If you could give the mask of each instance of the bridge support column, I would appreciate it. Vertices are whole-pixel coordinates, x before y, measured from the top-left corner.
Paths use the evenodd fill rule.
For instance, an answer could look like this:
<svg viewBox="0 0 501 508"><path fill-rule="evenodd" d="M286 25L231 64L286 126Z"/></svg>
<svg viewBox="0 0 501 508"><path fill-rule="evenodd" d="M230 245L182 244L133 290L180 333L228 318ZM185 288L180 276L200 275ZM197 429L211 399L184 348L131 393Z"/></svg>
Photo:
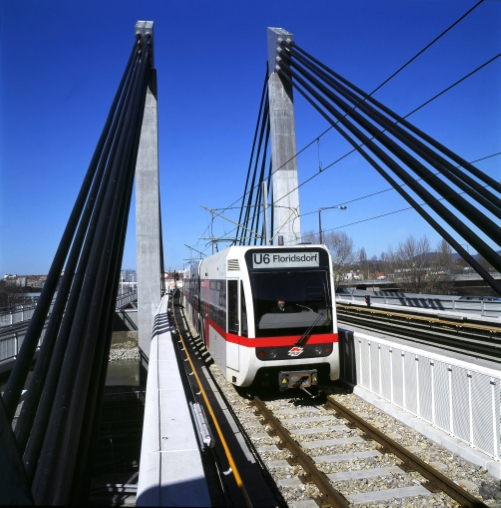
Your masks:
<svg viewBox="0 0 501 508"><path fill-rule="evenodd" d="M272 235L274 244L293 245L301 242L301 236L297 167L294 110L292 86L283 80L275 69L277 53L280 38L293 40L293 35L281 28L268 28L268 85L272 156L272 173L273 229Z"/></svg>
<svg viewBox="0 0 501 508"><path fill-rule="evenodd" d="M138 334L139 344L143 365L148 361L154 316L158 308L162 292L162 248L159 185L158 140L158 119L156 73L152 68L150 81L146 98L136 169L136 236L138 292Z"/></svg>

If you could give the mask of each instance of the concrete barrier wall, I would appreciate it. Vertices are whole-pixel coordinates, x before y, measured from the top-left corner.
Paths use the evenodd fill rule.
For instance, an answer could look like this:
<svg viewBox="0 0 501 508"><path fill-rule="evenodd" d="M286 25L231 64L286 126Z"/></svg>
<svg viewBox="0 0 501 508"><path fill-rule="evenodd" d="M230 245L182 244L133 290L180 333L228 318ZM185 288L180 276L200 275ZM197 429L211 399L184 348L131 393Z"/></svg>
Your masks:
<svg viewBox="0 0 501 508"><path fill-rule="evenodd" d="M172 327L167 313L168 296L164 296L155 315L149 357L144 419L138 487L136 506L211 506L210 498L202 462L201 455L180 373L175 350L171 336Z"/></svg>

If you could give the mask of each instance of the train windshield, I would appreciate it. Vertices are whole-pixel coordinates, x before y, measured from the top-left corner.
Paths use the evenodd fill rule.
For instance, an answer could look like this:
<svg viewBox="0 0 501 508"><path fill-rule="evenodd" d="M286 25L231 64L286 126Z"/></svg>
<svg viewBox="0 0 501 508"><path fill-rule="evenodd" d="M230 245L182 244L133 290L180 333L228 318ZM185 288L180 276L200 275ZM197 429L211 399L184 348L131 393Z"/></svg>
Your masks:
<svg viewBox="0 0 501 508"><path fill-rule="evenodd" d="M256 330L256 337L286 336L303 334L306 329L313 326L311 333L332 333L333 327L328 272L322 269L316 270L283 270L260 272L254 272L250 274L253 298Z"/></svg>

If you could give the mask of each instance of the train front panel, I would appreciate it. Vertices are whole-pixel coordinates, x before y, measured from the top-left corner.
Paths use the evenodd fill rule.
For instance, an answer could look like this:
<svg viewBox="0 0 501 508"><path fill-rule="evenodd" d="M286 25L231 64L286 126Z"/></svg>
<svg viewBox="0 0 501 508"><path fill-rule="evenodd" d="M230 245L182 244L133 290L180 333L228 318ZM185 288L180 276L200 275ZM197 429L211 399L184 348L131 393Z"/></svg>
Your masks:
<svg viewBox="0 0 501 508"><path fill-rule="evenodd" d="M288 383L284 388L292 386L293 382L288 374L280 376L280 372L300 373L305 372L324 374L333 380L339 378L338 338L333 293L333 281L330 255L324 246L305 246L291 247L231 247L202 261L200 271L202 336L215 361L223 371L227 380L239 386L248 386L257 380L274 383Z"/></svg>

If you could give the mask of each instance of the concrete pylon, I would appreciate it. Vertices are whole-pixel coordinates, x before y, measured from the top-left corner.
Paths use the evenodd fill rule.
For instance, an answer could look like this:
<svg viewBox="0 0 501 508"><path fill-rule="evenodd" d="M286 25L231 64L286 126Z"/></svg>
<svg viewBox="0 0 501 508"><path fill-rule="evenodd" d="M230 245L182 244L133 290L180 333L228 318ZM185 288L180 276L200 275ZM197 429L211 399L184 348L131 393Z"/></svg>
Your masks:
<svg viewBox="0 0 501 508"><path fill-rule="evenodd" d="M160 302L162 294L162 252L159 181L158 132L158 116L156 71L152 68L146 98L135 174L136 182L136 245L138 292L138 329L139 345L143 367L147 368L154 317ZM138 22L135 27L136 33L143 36L149 33L153 40L153 22Z"/></svg>
<svg viewBox="0 0 501 508"><path fill-rule="evenodd" d="M293 41L293 35L280 28L268 28L268 86L270 122L272 153L272 170L273 232L272 231L273 244L294 245L301 242L301 235L297 167L294 111L292 87L287 81L282 79L276 69L277 50L280 46L280 39Z"/></svg>

